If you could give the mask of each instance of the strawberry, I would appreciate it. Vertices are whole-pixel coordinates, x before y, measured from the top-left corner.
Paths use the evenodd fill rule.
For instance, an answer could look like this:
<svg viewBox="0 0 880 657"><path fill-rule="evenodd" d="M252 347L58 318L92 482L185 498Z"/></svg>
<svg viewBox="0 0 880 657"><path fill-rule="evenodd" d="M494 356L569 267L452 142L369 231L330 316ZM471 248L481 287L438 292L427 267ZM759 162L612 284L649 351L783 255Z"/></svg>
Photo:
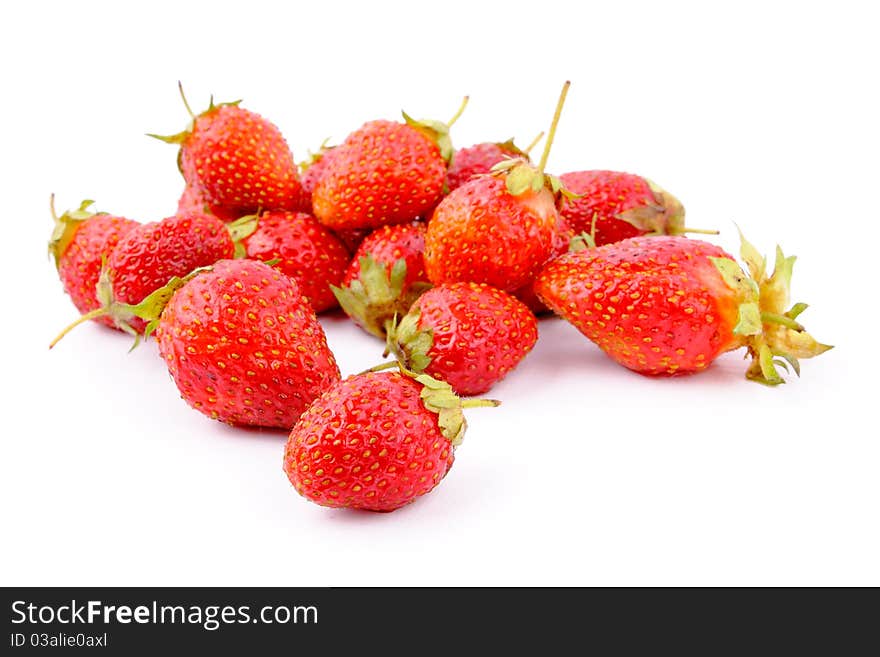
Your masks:
<svg viewBox="0 0 880 657"><path fill-rule="evenodd" d="M301 182L304 192L308 195L310 200L318 181L331 161L336 147L327 145L327 140L321 144L318 153L310 153L307 160L299 164L299 168L301 176Z"/></svg>
<svg viewBox="0 0 880 657"><path fill-rule="evenodd" d="M459 187L475 175L490 173L493 166L505 160L520 157L528 160L527 150L522 150L515 145L514 141L511 139L505 142L486 142L460 149L455 152L447 172L446 182L447 190L451 191Z"/></svg>
<svg viewBox="0 0 880 657"><path fill-rule="evenodd" d="M351 134L332 151L333 155L319 179L312 196L313 213L323 223L333 229L370 228L411 221L435 206L442 194L447 165L453 152L448 130L463 110L463 106L448 124L430 120L416 121L403 112L405 123L380 120L368 122Z"/></svg>
<svg viewBox="0 0 880 657"><path fill-rule="evenodd" d="M371 373L348 377L325 392L303 414L290 433L284 455L284 471L299 494L321 505L387 512L400 508L432 490L445 477L453 463L455 449L461 442L467 426L461 409L476 406L495 406L498 402L486 400L460 400L448 386L426 375L412 376L402 372Z"/></svg>
<svg viewBox="0 0 880 657"><path fill-rule="evenodd" d="M484 393L509 373L531 350L538 338L537 322L533 313L521 302L512 296L487 285L467 282L440 285L426 292L416 300L407 315L388 334L388 345L406 369L419 373L424 372L437 379L447 382L457 394L467 396Z"/></svg>
<svg viewBox="0 0 880 657"><path fill-rule="evenodd" d="M552 312L540 299L534 290L534 279L525 285L513 291L511 294L521 301L536 315L545 314ZM564 218L560 216L554 235L553 243L549 260L565 253L569 250L571 242L575 235Z"/></svg>
<svg viewBox="0 0 880 657"><path fill-rule="evenodd" d="M212 100L207 110L198 115L193 114L181 90L181 95L192 120L185 131L169 136L149 135L166 142L180 145L178 162L187 185L198 188L213 214L225 220L232 220L264 210L308 210L308 200L302 188L292 153L278 128L260 115L239 107L239 102L214 104Z"/></svg>
<svg viewBox="0 0 880 657"><path fill-rule="evenodd" d="M369 332L384 339L391 322L405 314L413 302L429 285L424 269L423 256L426 228L421 222L379 227L364 239L347 268L340 287L334 287L333 291L344 311L360 326Z"/></svg>
<svg viewBox="0 0 880 657"><path fill-rule="evenodd" d="M655 236L628 239L596 248L566 254L551 262L538 277L535 289L542 300L557 313L568 320L618 363L645 375L669 375L702 371L722 353L745 346L753 359L746 377L770 385L784 382L776 367L792 368L799 374L798 359L816 356L831 348L815 341L796 320L807 305L798 303L788 309L790 280L795 257L786 258L777 246L775 270L768 277L764 258L743 237L741 255L750 274L746 274L727 252L707 242L672 236Z"/></svg>
<svg viewBox="0 0 880 657"><path fill-rule="evenodd" d="M567 190L576 196L561 197L558 210L576 233L592 233L596 244L602 245L641 235L677 235L689 232L714 234L718 232L687 228L684 224L685 211L683 205L673 196L651 181L634 174L602 170L590 170L562 174L560 179Z"/></svg>
<svg viewBox="0 0 880 657"><path fill-rule="evenodd" d="M66 328L53 342L52 347L70 330L87 319L106 316L116 327L134 335L142 334L147 323L134 311L133 306L174 278L184 276L196 268L210 265L221 259L230 258L235 254L235 244L230 231L241 225L232 224L228 226L216 217L199 212L169 217L158 222L140 224L129 230L112 251L106 261L106 266L101 270L97 287L97 295L100 305ZM247 225L237 230L247 232Z"/></svg>
<svg viewBox="0 0 880 657"><path fill-rule="evenodd" d="M51 206L54 227L49 246L49 253L54 259L60 280L80 314L88 314L100 307L96 291L103 260L107 258L122 237L138 224L130 219L103 213L93 213L88 210L94 201L84 200L77 210L70 210L59 216L55 213L53 196ZM112 327L116 326L109 317L94 317L98 321Z"/></svg>
<svg viewBox="0 0 880 657"><path fill-rule="evenodd" d="M314 311L304 298L295 280L263 263L250 260L222 260L186 280L178 279L143 302L139 310L140 316L149 321L148 332L155 326L159 350L184 400L205 415L230 424L290 429L302 413L315 398L339 381L339 370Z"/></svg>
<svg viewBox="0 0 880 657"><path fill-rule="evenodd" d="M255 232L241 239L248 258L264 261L279 260L274 266L286 274L296 279L300 289L317 313L338 306L330 285L339 285L350 259L347 249L335 235L309 214L284 211L267 211L258 216Z"/></svg>
<svg viewBox="0 0 880 657"><path fill-rule="evenodd" d="M540 164L535 168L522 158L507 160L495 166L494 175L475 177L454 190L440 202L429 221L424 258L428 278L435 284L462 281L484 282L504 291L513 291L532 281L551 254L558 217L555 193L561 190L558 179L543 173L568 86L567 82L562 91Z"/></svg>
<svg viewBox="0 0 880 657"><path fill-rule="evenodd" d="M201 190L195 185L191 184L187 184L179 199L176 214L183 214L195 212L211 214L210 206L205 199Z"/></svg>

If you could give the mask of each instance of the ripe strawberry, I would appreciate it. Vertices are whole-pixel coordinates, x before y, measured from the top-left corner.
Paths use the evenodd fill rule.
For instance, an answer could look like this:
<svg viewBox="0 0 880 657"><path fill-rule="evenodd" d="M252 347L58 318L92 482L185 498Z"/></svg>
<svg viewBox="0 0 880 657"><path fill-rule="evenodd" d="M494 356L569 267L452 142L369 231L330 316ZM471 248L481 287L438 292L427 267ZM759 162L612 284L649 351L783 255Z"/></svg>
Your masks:
<svg viewBox="0 0 880 657"><path fill-rule="evenodd" d="M416 121L404 113L405 123L380 120L368 122L351 134L332 151L333 155L319 179L312 196L313 212L320 221L334 230L380 226L411 221L435 206L442 193L447 165L453 151L448 129L463 109L464 105L448 125L437 121Z"/></svg>
<svg viewBox="0 0 880 657"><path fill-rule="evenodd" d="M496 166L494 175L473 178L453 191L441 201L430 219L426 238L425 265L429 279L435 284L462 281L484 282L501 290L512 291L532 281L550 256L558 217L555 195L560 189L559 180L543 173L568 86L567 82L561 94L552 126L539 166L535 168L522 159L507 160Z"/></svg>
<svg viewBox="0 0 880 657"><path fill-rule="evenodd" d="M211 214L210 206L205 199L201 190L195 185L187 183L179 199L176 213L177 215L196 212Z"/></svg>
<svg viewBox="0 0 880 657"><path fill-rule="evenodd" d="M347 268L340 287L334 287L333 291L344 311L360 326L369 332L384 339L391 322L397 317L402 317L409 309L413 302L429 285L424 269L423 256L426 228L421 222L379 227L364 239Z"/></svg>
<svg viewBox="0 0 880 657"><path fill-rule="evenodd" d="M526 152L517 147L512 139L505 142L487 142L460 149L455 152L447 172L446 181L447 190L451 191L459 187L476 175L490 173L493 166L505 160L519 157L529 160Z"/></svg>
<svg viewBox="0 0 880 657"><path fill-rule="evenodd" d="M293 156L279 129L261 116L238 106L238 102L215 105L212 100L207 111L194 116L184 96L184 103L192 118L191 124L183 132L166 137L150 135L166 142L180 145L178 161L187 185L197 187L215 215L225 220L231 220L263 210L308 210L308 200L302 189Z"/></svg>
<svg viewBox="0 0 880 657"><path fill-rule="evenodd" d="M339 370L314 311L304 299L295 280L264 263L250 260L221 260L209 268L184 279L173 279L169 285L144 300L137 309L139 316L149 321L148 334L155 326L159 350L184 400L205 415L230 424L290 429L313 400L340 380Z"/></svg>
<svg viewBox="0 0 880 657"><path fill-rule="evenodd" d="M549 260L568 252L572 240L575 236L574 232L570 229L566 220L560 216L555 232ZM521 301L536 315L545 314L552 312L540 299L537 295L534 289L534 279L532 281L512 292L511 294Z"/></svg>
<svg viewBox="0 0 880 657"><path fill-rule="evenodd" d="M512 296L487 285L467 282L444 284L429 290L416 300L409 312L389 334L387 343L405 368L417 373L424 372L435 378L449 383L457 394L467 396L484 393L509 373L531 350L538 338L537 322L533 313L522 303Z"/></svg>
<svg viewBox="0 0 880 657"><path fill-rule="evenodd" d="M442 480L453 464L455 448L461 443L466 427L462 408L498 404L487 400L460 400L447 385L426 375L412 376L399 372L365 373L349 377L328 390L309 407L291 431L285 450L284 471L299 494L323 506L352 508L375 511L393 511L429 492Z"/></svg>
<svg viewBox="0 0 880 657"><path fill-rule="evenodd" d="M128 231L112 251L106 261L106 266L101 270L97 287L98 307L69 326L53 341L52 347L70 330L87 319L106 316L118 328L134 335L142 334L147 323L134 311L134 305L168 283L172 278L184 276L197 268L211 265L218 260L234 257L235 245L228 226L214 216L198 213L171 216L160 221L137 225Z"/></svg>
<svg viewBox="0 0 880 657"><path fill-rule="evenodd" d="M646 375L671 375L703 370L723 352L746 346L753 360L746 377L769 385L783 382L775 366L791 367L799 374L798 359L816 356L831 348L815 341L795 319L807 306L799 303L788 309L790 280L795 257L785 258L777 246L775 270L767 277L765 259L743 238L741 254L750 276L720 247L701 241L671 236L656 236L629 239L593 249L569 253L551 262L538 277L535 290L547 305L570 322L620 364Z"/></svg>
<svg viewBox="0 0 880 657"><path fill-rule="evenodd" d="M101 307L96 292L103 259L107 258L121 238L138 224L132 220L103 213L92 213L88 209L94 202L86 200L77 209L64 212L60 217L55 213L53 196L52 211L54 227L49 246L49 253L54 259L59 276L65 290L81 314L87 314ZM94 319L112 327L116 327L110 317L97 317Z"/></svg>
<svg viewBox="0 0 880 657"><path fill-rule="evenodd" d="M350 259L347 249L335 235L309 214L283 211L268 211L258 216L255 231L242 239L247 258L265 261L278 260L276 268L297 280L300 290L307 297L316 313L338 306L330 285L339 285Z"/></svg>
<svg viewBox="0 0 880 657"><path fill-rule="evenodd" d="M318 181L326 168L332 160L336 146L327 146L327 140L320 147L318 153L310 153L307 160L299 164L301 176L301 182L304 192L308 195L310 200Z"/></svg>
<svg viewBox="0 0 880 657"><path fill-rule="evenodd" d="M596 245L602 245L641 235L676 235L692 232L714 234L718 232L686 228L684 224L685 211L683 205L673 196L651 181L634 174L602 170L591 170L574 172L561 175L560 179L568 191L577 195L560 198L559 211L576 233L593 233Z"/></svg>

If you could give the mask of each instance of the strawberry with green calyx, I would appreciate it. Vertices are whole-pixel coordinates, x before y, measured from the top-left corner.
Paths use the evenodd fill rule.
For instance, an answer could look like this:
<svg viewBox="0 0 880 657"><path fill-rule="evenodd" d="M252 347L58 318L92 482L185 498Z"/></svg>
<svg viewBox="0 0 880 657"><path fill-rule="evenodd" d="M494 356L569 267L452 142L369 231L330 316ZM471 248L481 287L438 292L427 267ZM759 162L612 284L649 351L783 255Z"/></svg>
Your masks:
<svg viewBox="0 0 880 657"><path fill-rule="evenodd" d="M467 396L483 394L515 368L534 346L538 337L537 322L533 313L515 297L487 285L467 282L440 285L429 290L417 299L407 314L388 332L387 345L405 369L418 373L424 372L449 384L457 394Z"/></svg>
<svg viewBox="0 0 880 657"><path fill-rule="evenodd" d="M256 224L255 229L241 240L242 257L263 261L276 261L275 268L296 279L300 289L317 313L336 307L338 303L330 287L340 284L350 260L349 252L337 236L307 213L283 211L269 211L253 217Z"/></svg>
<svg viewBox="0 0 880 657"><path fill-rule="evenodd" d="M361 327L380 338L385 338L389 324L406 313L412 304L430 285L424 270L423 256L426 227L422 222L379 227L364 239L347 269L339 287L334 287L333 292L345 312Z"/></svg>
<svg viewBox="0 0 880 657"><path fill-rule="evenodd" d="M308 210L308 199L302 188L293 156L282 134L276 126L262 117L239 106L240 101L215 105L212 98L207 110L197 115L192 112L181 88L180 92L185 106L191 117L191 122L184 131L170 136L149 135L168 143L179 145L178 164L188 186L198 189L213 214L224 220L230 220L263 210Z"/></svg>
<svg viewBox="0 0 880 657"><path fill-rule="evenodd" d="M191 406L207 416L229 424L289 429L313 400L340 380L339 370L316 315L301 293L295 280L262 262L238 259L220 261L171 280L138 303L127 306L128 312L145 324L145 336L155 333L161 355L184 400Z"/></svg>
<svg viewBox="0 0 880 657"><path fill-rule="evenodd" d="M463 408L498 406L495 400L460 399L448 385L425 374L418 375L402 370L393 372L365 373L348 377L328 390L311 404L290 432L284 455L283 468L294 488L302 496L322 506L388 512L402 507L434 489L453 466L455 448L461 444L466 428Z"/></svg>
<svg viewBox="0 0 880 657"><path fill-rule="evenodd" d="M197 268L211 265L219 260L244 255L236 241L244 238L257 226L252 217L246 217L227 225L214 216L200 213L191 213L169 217L158 222L137 225L129 230L110 253L101 269L96 288L97 307L66 329L53 341L52 346L70 330L87 319L108 318L116 328L135 335L144 332L145 322L131 308L173 278L183 276Z"/></svg>
<svg viewBox="0 0 880 657"><path fill-rule="evenodd" d="M513 291L531 282L552 253L554 236L559 219L556 207L556 195L563 191L559 179L543 173L569 85L567 81L563 87L541 159L537 168L521 158L504 161L495 165L493 175L475 177L451 192L438 205L429 221L424 259L428 278L435 284L462 281L483 282L506 291Z"/></svg>
<svg viewBox="0 0 880 657"><path fill-rule="evenodd" d="M308 152L308 156L306 160L298 164L301 177L301 183L304 190L310 199L317 183L326 168L332 159L335 146L328 145L329 139L325 139L320 146L316 153Z"/></svg>
<svg viewBox="0 0 880 657"><path fill-rule="evenodd" d="M589 170L563 174L559 177L565 187L576 196L565 196L559 199L559 212L576 232L589 232L592 225L597 245L602 245L641 235L679 235L687 233L717 234L718 231L694 229L685 226L685 210L679 200L650 180L634 174L603 170Z"/></svg>
<svg viewBox="0 0 880 657"><path fill-rule="evenodd" d="M434 207L442 194L447 167L453 151L448 130L464 109L465 102L448 124L432 120L416 121L404 112L404 123L381 120L368 122L351 134L332 151L332 157L320 177L312 195L312 208L317 219L334 230L370 228L411 221Z"/></svg>
<svg viewBox="0 0 880 657"><path fill-rule="evenodd" d="M526 149L520 149L511 138L504 142L485 142L457 150L447 171L446 183L447 191L452 191L466 182L476 175L489 174L493 166L505 160L516 158L530 159L528 154L544 134L542 131Z"/></svg>
<svg viewBox="0 0 880 657"><path fill-rule="evenodd" d="M58 217L54 205L54 194L49 203L53 220L53 230L48 247L49 253L54 261L65 290L81 314L90 314L101 306L95 292L103 262L127 232L138 225L136 221L104 213L92 213L89 209L94 201L84 200L76 210L68 210ZM93 317L108 326L116 327L109 317Z"/></svg>
<svg viewBox="0 0 880 657"><path fill-rule="evenodd" d="M642 374L667 375L702 371L723 352L746 347L752 360L746 377L771 386L784 382L777 368L792 369L799 375L799 359L814 357L832 348L817 342L796 320L807 305L798 303L789 308L789 289L794 257L786 258L777 246L775 269L768 277L764 258L743 237L741 252L748 274L721 248L702 241L673 236L647 236L565 254L551 262L538 277L535 291L550 308L573 324L617 362Z"/></svg>

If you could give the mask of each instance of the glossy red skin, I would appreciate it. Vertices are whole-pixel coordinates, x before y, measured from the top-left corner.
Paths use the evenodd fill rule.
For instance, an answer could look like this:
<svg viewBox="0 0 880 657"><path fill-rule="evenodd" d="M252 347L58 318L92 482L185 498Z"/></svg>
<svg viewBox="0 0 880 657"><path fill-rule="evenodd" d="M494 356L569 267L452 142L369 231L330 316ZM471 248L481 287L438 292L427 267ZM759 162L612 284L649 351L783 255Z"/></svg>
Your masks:
<svg viewBox="0 0 880 657"><path fill-rule="evenodd" d="M638 236L646 233L627 222L617 218L618 214L650 204L656 203L656 199L646 180L639 176L627 173L602 170L593 170L568 173L560 176L565 188L573 193L583 195L578 198L570 199L564 196L560 198L559 211L577 235L583 232L590 233L594 214L596 218L595 241L599 246Z"/></svg>
<svg viewBox="0 0 880 657"><path fill-rule="evenodd" d="M210 213L209 205L205 199L201 190L196 185L186 184L179 199L176 214L183 214L195 212L206 213Z"/></svg>
<svg viewBox="0 0 880 657"><path fill-rule="evenodd" d="M338 286L349 263L349 252L336 236L309 214L281 211L270 211L259 216L256 231L242 241L248 258L263 261L280 260L274 267L296 279L300 289L317 313L339 306L329 285Z"/></svg>
<svg viewBox="0 0 880 657"><path fill-rule="evenodd" d="M158 222L139 225L129 231L112 252L107 262L115 300L123 303L138 304L155 290L167 284L173 276L183 277L198 267L209 266L224 258L233 258L234 246L225 224L216 217L201 212L171 216ZM129 320L129 326L142 333L147 323L136 317Z"/></svg>
<svg viewBox="0 0 880 657"><path fill-rule="evenodd" d="M226 220L234 219L263 210L308 210L308 199L302 188L292 153L278 128L257 114L233 105L221 105L200 115L194 121L192 130L181 146L180 164L187 184L199 188L212 213Z"/></svg>
<svg viewBox="0 0 880 657"><path fill-rule="evenodd" d="M436 209L428 225L424 258L426 271L431 282L435 284L464 281L483 282L505 291L511 291L531 282L550 256L558 218L552 195L546 188L537 193L529 191L515 197L507 191L504 176L486 176L472 179L446 196Z"/></svg>
<svg viewBox="0 0 880 657"><path fill-rule="evenodd" d="M343 286L348 287L355 279L359 278L361 269L360 259L370 253L375 261L385 264L389 274L394 264L401 258L405 259L407 268L404 289L416 282L427 282L427 276L425 272L423 256L427 226L421 222L410 222L412 223L380 227L369 234L360 244L343 277Z"/></svg>
<svg viewBox="0 0 880 657"><path fill-rule="evenodd" d="M191 406L207 416L229 424L290 429L312 401L340 380L339 370L314 311L304 299L295 280L261 262L249 260L221 260L209 271L195 276L173 295L161 315L156 334L159 350L184 400Z"/></svg>
<svg viewBox="0 0 880 657"><path fill-rule="evenodd" d="M522 153L516 149L512 149L498 143L486 142L467 147L456 151L447 172L446 183L449 192L459 187L475 175L488 174L493 166L499 162L516 157L522 157Z"/></svg>
<svg viewBox="0 0 880 657"><path fill-rule="evenodd" d="M617 362L640 373L651 375L669 375L701 371L721 353L740 345L732 330L737 321L739 300L735 291L727 287L710 257L734 258L719 247L702 241L670 236L632 238L593 249L563 255L549 263L536 281L536 292L550 308L569 321Z"/></svg>
<svg viewBox="0 0 880 657"><path fill-rule="evenodd" d="M511 293L531 310L535 315L553 313L540 299L534 289L534 280L517 289ZM571 241L575 235L564 218L560 216L554 236L550 259L557 257L565 253L570 249Z"/></svg>
<svg viewBox="0 0 880 657"><path fill-rule="evenodd" d="M432 288L419 297L410 312L419 311L419 329L433 331L433 344L428 353L432 360L424 371L433 377L448 382L458 395L469 396L483 394L507 375L532 349L538 338L537 320L532 312L520 301L508 294L484 284L470 283L451 283Z"/></svg>
<svg viewBox="0 0 880 657"><path fill-rule="evenodd" d="M65 290L80 313L84 314L97 309L101 305L96 297L96 287L101 271L103 258L108 257L127 232L138 226L138 222L126 218L104 214L97 214L85 220L77 227L71 240L58 261L58 273ZM113 328L117 328L112 319L105 316L95 320Z"/></svg>
<svg viewBox="0 0 880 657"><path fill-rule="evenodd" d="M312 196L313 212L321 222L335 230L381 226L411 221L435 205L442 192L447 167L436 144L418 130L406 124L380 120L368 123L347 137L345 141L334 149L332 158L320 178Z"/></svg>
<svg viewBox="0 0 880 657"><path fill-rule="evenodd" d="M393 511L431 491L447 473L454 461L453 447L441 433L438 424L438 415L426 409L420 398L422 385L396 371L361 374L349 377L326 392L310 406L290 433L285 452L284 469L297 492L322 506L351 508L375 511Z"/></svg>

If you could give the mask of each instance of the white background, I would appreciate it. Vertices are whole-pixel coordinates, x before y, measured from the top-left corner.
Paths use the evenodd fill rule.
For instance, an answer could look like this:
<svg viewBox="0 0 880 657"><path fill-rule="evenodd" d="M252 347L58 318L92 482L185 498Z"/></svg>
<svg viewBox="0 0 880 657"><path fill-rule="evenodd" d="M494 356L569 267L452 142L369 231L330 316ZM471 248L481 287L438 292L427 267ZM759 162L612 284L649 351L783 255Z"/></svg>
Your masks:
<svg viewBox="0 0 880 657"><path fill-rule="evenodd" d="M880 585L880 454L876 417L878 158L877 36L865 2L739 2L719 10L714 3L520 3L516 2L266 3L5 3L0 11L2 186L4 200L2 428L0 579L5 585L430 585ZM49 353L48 341L76 315L45 256L51 191L62 209L94 197L98 208L146 221L171 214L182 186L173 148L145 137L144 132L176 133L188 120L175 88L182 79L193 107L239 98L280 126L299 160L328 136L338 141L369 118L396 118L401 107L418 116L449 118L465 93L472 101L452 134L458 146L515 136L524 144L548 124L561 82L573 82L549 166L554 172L605 167L649 176L684 200L691 225L723 229L716 242L736 250L735 222L768 254L777 241L797 256L793 298L812 304L802 320L816 337L838 348L803 366L803 378L774 390L744 381L741 353L728 354L702 375L670 380L645 379L615 365L560 319L540 322L541 341L516 372L491 392L504 406L470 412L471 427L451 473L433 493L392 515L326 510L298 497L280 470L285 434L233 429L206 419L181 401L152 342L128 355L129 338L94 325L82 327ZM381 346L338 316L322 320L345 375L378 362Z"/></svg>

